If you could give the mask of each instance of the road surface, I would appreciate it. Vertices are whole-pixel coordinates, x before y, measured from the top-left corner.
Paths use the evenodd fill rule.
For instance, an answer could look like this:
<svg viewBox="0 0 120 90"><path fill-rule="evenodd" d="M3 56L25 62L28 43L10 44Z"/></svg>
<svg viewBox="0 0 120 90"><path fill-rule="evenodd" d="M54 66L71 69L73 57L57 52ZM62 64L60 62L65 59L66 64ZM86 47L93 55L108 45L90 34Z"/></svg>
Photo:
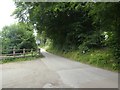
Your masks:
<svg viewBox="0 0 120 90"><path fill-rule="evenodd" d="M47 52L42 49L41 51L44 56L45 56L44 58L30 61L17 62L0 65L0 68L2 68L2 70L0 70L0 77L2 77L0 81L1 84L2 82L2 88L118 88L118 73L113 72L101 69L77 62L71 60L58 56L51 54Z"/></svg>

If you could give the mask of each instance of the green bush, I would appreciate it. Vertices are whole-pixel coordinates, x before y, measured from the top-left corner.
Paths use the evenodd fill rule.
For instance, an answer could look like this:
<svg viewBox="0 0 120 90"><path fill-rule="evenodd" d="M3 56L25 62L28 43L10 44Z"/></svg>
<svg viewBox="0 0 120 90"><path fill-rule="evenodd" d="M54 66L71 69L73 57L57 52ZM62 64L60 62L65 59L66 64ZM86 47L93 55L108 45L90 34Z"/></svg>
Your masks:
<svg viewBox="0 0 120 90"><path fill-rule="evenodd" d="M104 64L108 64L109 60L110 60L110 58L109 54L105 55L107 54L96 53L96 54L93 55L92 53L90 56L89 63L91 63L99 65L103 65L104 67Z"/></svg>

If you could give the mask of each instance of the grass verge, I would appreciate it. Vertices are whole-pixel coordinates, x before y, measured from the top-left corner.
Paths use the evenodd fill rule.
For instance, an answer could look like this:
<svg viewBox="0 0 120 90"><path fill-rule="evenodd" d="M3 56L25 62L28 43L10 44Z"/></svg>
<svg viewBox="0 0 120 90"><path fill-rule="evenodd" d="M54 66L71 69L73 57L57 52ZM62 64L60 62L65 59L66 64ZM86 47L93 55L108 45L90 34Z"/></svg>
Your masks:
<svg viewBox="0 0 120 90"><path fill-rule="evenodd" d="M22 57L12 58L7 58L0 60L0 64L11 63L11 62L15 62L28 61L35 60L35 59L44 57L42 54L41 55L31 56Z"/></svg>
<svg viewBox="0 0 120 90"><path fill-rule="evenodd" d="M79 51L80 50L76 50L69 52L64 52L59 50L53 49L49 49L51 48L47 49L47 51L52 53L55 54L68 58L72 60L78 61L84 63L89 64L93 66L102 68L108 70L114 71L117 72L118 70L118 68L116 67L118 67L116 63L115 64L115 60L114 57L110 51L105 49L93 50L84 54Z"/></svg>

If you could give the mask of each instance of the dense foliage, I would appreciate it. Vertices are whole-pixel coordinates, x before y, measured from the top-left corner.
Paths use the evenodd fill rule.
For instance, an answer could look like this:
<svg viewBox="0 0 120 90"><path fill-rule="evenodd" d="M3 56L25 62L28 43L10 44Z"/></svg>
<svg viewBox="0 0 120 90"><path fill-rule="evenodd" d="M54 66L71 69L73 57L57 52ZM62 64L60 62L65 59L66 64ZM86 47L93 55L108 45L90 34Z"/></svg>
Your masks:
<svg viewBox="0 0 120 90"><path fill-rule="evenodd" d="M120 29L120 3L85 3L71 2L61 3L63 2L56 3L44 2L40 3L21 2L17 2L16 5L17 8L13 14L22 22L28 22L32 23L37 30L40 35L44 36L45 40L41 39L45 42L47 37L49 42L51 39L52 45L52 47L59 49L57 50L62 50L63 52L67 52L75 50L79 50L81 52L85 53L93 49L95 49L110 48L113 53L114 57L115 55L115 60L116 68L120 60Z"/></svg>
<svg viewBox="0 0 120 90"><path fill-rule="evenodd" d="M32 27L31 27L26 24L22 23L17 23L19 24L14 24L9 26L5 26L1 32L1 37L2 49L3 49L2 53L11 53L13 48L19 49L23 49L23 48L27 49L31 49L31 48L35 49L36 48L35 37L33 35Z"/></svg>

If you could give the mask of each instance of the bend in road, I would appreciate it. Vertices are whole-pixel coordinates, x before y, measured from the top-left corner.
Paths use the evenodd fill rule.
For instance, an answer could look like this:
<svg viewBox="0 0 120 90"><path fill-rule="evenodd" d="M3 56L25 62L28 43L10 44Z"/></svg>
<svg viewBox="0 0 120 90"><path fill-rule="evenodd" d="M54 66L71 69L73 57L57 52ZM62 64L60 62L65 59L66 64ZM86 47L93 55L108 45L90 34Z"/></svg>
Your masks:
<svg viewBox="0 0 120 90"><path fill-rule="evenodd" d="M118 73L113 72L90 66L91 65L88 65L73 61L63 57L57 56L47 52L46 51L42 49L41 51L42 53L45 57L41 59L29 61L12 63L0 65L0 68L2 65L2 70L0 70L0 73L2 73L2 87L5 88L71 88L69 87L78 88L118 88Z"/></svg>
<svg viewBox="0 0 120 90"><path fill-rule="evenodd" d="M54 55L50 53L49 53L42 49L42 54L46 57L41 60L46 64L46 65L48 68L56 72L57 72L61 79L63 83L67 84L69 86L76 88L118 88L118 73L113 72L98 68L92 66L77 62L70 60L69 59Z"/></svg>

